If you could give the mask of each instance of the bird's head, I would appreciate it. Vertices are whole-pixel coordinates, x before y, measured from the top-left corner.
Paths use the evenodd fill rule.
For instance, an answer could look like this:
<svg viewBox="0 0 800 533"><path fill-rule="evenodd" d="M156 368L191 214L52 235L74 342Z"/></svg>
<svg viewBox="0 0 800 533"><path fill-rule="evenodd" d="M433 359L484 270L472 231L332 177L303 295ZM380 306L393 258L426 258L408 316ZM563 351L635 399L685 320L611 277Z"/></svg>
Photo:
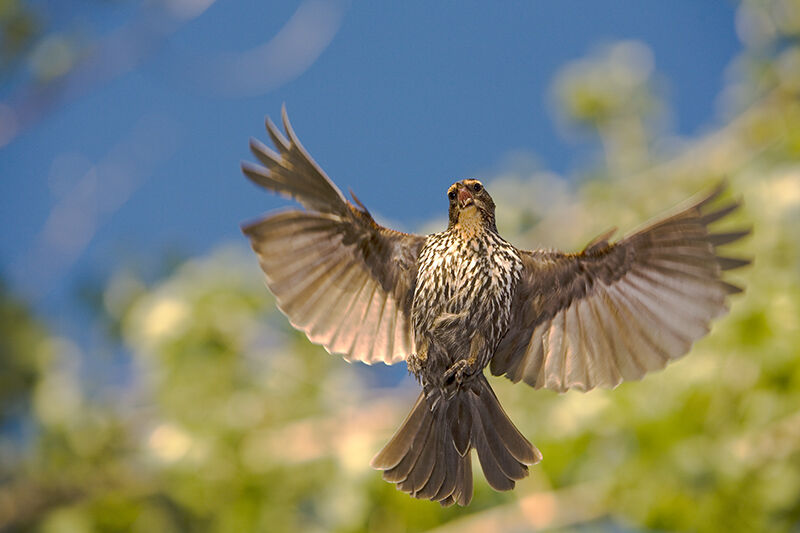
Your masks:
<svg viewBox="0 0 800 533"><path fill-rule="evenodd" d="M480 181L473 179L465 179L455 183L448 189L449 211L449 227L451 228L457 225L466 226L478 225L496 231L495 218L495 205L491 197Z"/></svg>

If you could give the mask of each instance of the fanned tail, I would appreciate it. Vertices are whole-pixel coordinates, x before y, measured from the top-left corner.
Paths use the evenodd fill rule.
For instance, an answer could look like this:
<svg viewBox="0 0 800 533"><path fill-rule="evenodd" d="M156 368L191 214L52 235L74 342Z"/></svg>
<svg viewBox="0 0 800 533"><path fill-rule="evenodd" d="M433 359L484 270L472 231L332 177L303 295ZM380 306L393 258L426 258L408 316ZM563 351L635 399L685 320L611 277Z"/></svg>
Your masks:
<svg viewBox="0 0 800 533"><path fill-rule="evenodd" d="M475 448L487 481L495 490L512 490L516 481L528 476L528 466L540 462L542 455L517 429L506 414L482 373L472 381L464 384L449 397L438 391L428 395L421 393L407 418L389 442L372 460L371 467L384 471L383 478L416 498L439 501L444 507L456 503L462 506L468 505L472 499L473 489L471 450Z"/></svg>

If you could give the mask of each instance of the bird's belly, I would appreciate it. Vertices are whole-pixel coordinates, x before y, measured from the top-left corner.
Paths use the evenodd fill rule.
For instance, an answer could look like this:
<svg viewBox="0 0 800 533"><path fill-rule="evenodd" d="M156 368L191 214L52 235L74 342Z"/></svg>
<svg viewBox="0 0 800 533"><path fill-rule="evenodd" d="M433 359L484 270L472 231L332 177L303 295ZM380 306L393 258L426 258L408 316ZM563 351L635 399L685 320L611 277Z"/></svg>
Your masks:
<svg viewBox="0 0 800 533"><path fill-rule="evenodd" d="M513 273L497 267L492 256L482 249L476 250L467 249L467 253L462 249L457 253L447 250L420 266L412 309L412 315L415 349L431 358L435 367L446 367L461 359L468 359L471 341L475 335L481 335L485 340L485 352L481 357L487 361L500 337L507 327L510 313L510 285L513 281Z"/></svg>

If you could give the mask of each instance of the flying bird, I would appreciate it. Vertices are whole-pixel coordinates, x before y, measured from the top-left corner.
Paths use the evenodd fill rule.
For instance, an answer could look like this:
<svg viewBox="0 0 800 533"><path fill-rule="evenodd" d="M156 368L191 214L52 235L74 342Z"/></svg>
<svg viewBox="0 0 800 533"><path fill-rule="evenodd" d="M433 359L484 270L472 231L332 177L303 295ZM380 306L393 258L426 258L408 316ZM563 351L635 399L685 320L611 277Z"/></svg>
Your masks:
<svg viewBox="0 0 800 533"><path fill-rule="evenodd" d="M266 127L275 151L253 138L249 146L261 165L244 162L241 170L255 184L299 202L306 210L284 211L243 226L281 312L313 342L350 361L396 363L404 361L423 389L406 420L370 464L412 497L465 506L471 501L473 490L471 450L475 449L487 482L496 490L511 490L543 456L511 422L482 371L488 366L492 374L558 391L614 387L625 380L637 380L687 353L693 342L707 334L711 320L727 312L726 297L742 290L722 279L722 272L748 264L748 260L719 256L716 247L741 239L748 231L710 233L709 226L738 208L735 202L714 209L709 206L723 193L724 185L613 243L610 232L594 239L579 253L518 249L499 235L495 220L495 204L482 183L475 179L459 180L448 188L449 224L444 231L426 236L403 233L380 226L354 194L351 203L299 143L283 107L284 136L268 117Z"/></svg>

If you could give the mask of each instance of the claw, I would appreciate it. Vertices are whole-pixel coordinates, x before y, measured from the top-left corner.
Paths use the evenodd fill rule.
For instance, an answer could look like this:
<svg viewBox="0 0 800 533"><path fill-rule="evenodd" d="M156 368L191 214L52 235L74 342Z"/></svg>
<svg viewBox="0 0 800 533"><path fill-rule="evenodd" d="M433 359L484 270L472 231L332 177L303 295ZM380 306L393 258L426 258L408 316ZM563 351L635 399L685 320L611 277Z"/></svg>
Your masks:
<svg viewBox="0 0 800 533"><path fill-rule="evenodd" d="M463 378L470 366L469 361L462 359L457 361L446 370L444 374L444 382L448 384L454 381L459 385L463 380Z"/></svg>

